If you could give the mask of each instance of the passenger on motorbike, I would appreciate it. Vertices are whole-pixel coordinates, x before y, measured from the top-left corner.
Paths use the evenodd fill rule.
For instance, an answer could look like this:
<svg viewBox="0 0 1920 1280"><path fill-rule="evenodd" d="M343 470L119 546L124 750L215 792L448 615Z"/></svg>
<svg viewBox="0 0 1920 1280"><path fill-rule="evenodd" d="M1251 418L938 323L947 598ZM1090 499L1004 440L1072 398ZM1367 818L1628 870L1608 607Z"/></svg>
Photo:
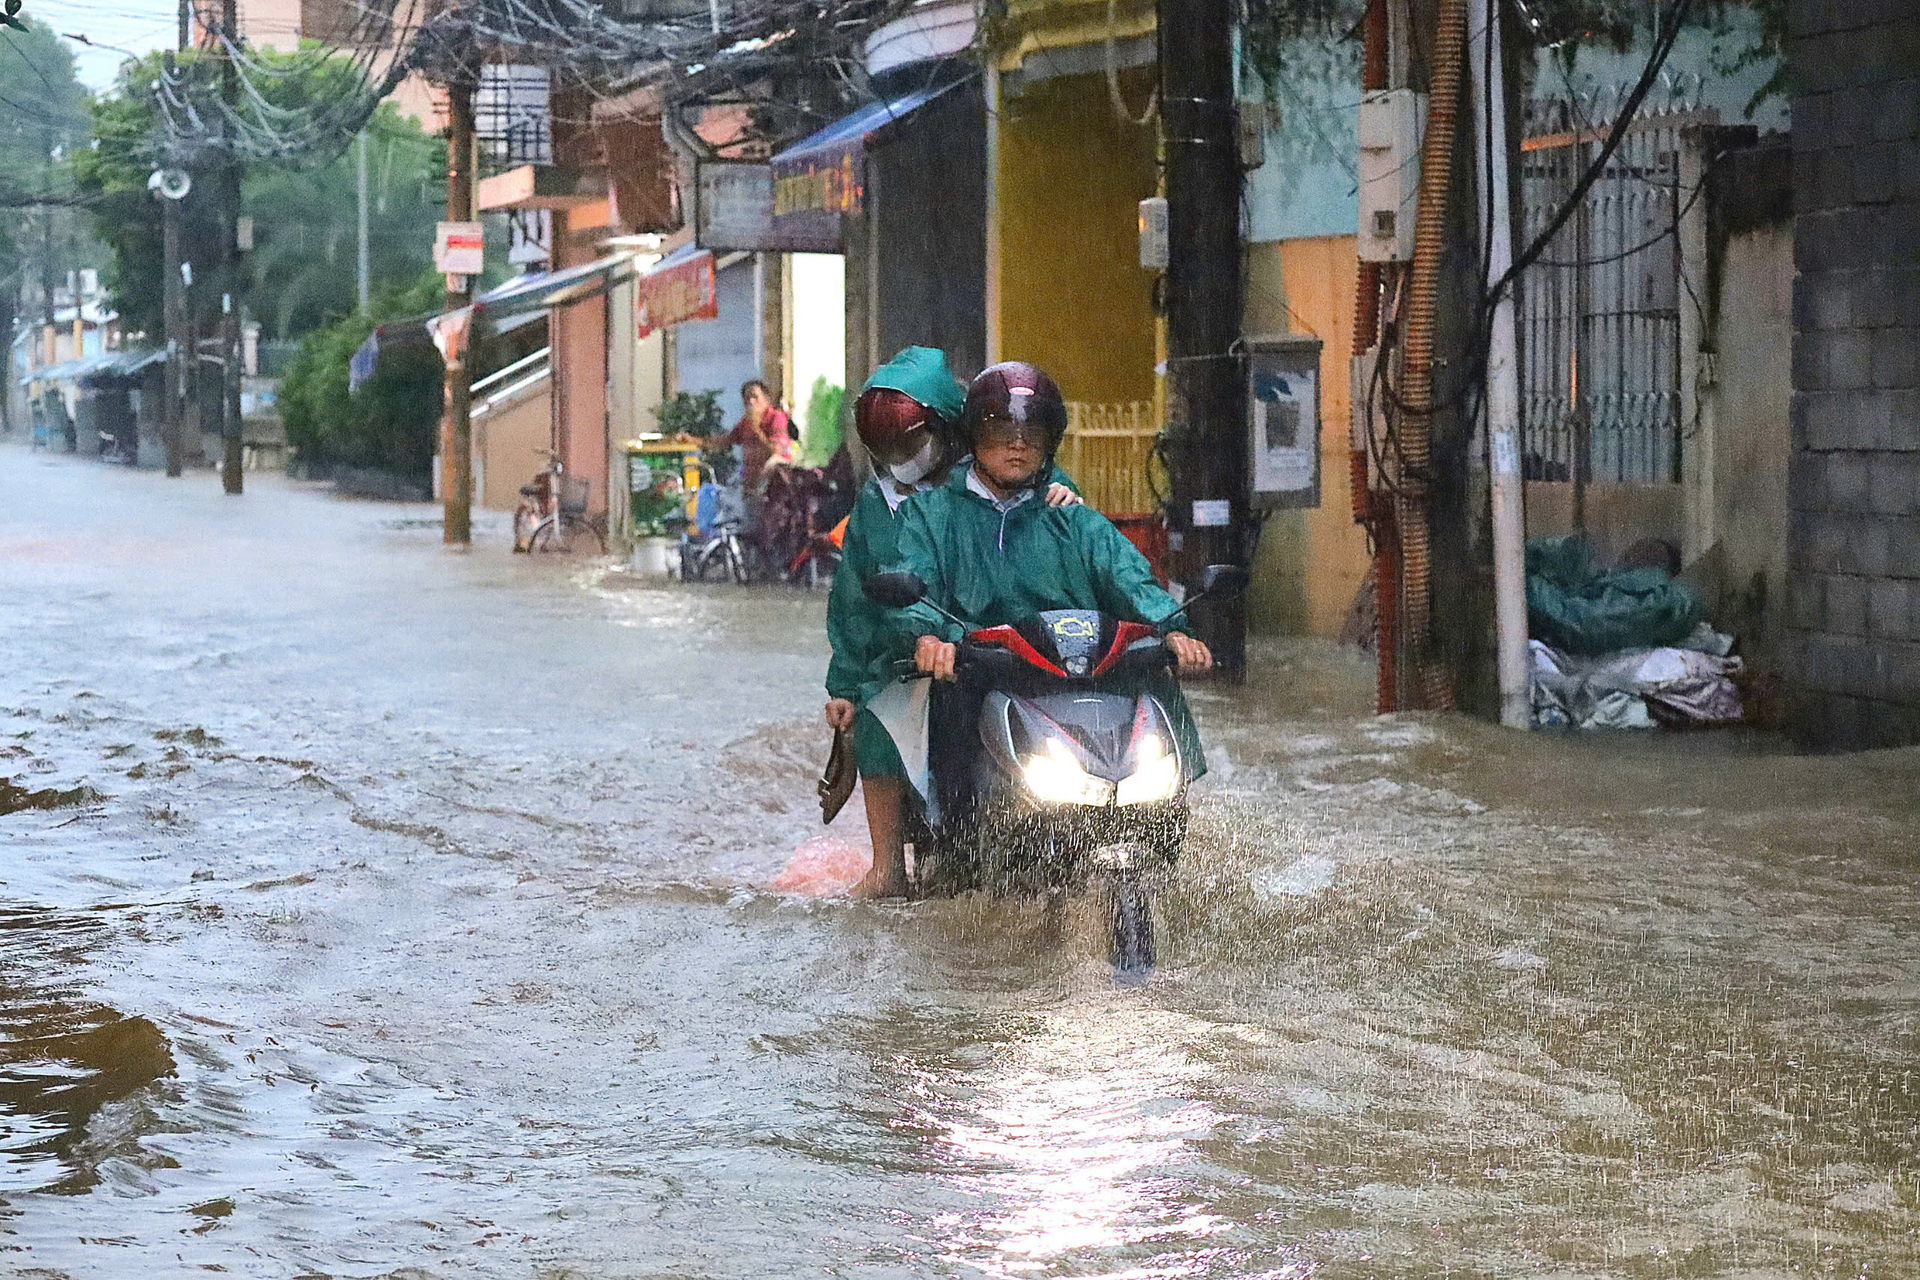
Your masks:
<svg viewBox="0 0 1920 1280"><path fill-rule="evenodd" d="M856 429L873 462L875 477L863 486L845 530L842 559L828 603L827 632L833 653L827 673L826 721L838 731L851 728L874 852L873 868L851 891L860 896L898 896L908 891L900 812L906 788L906 772L892 739L866 706L871 697L893 679L890 663L895 655L883 608L867 599L860 587L864 580L897 560L899 515L910 497L937 489L964 454L955 429L965 403L965 393L948 369L943 351L909 346L875 372L855 406ZM1062 475L1054 472L1044 498L1052 506L1081 501Z"/></svg>
<svg viewBox="0 0 1920 1280"><path fill-rule="evenodd" d="M974 628L1017 622L1048 609L1088 609L1136 622L1156 623L1175 613L1176 602L1155 582L1147 560L1106 517L1086 506L1054 508L1037 499L1036 487L1050 471L1067 426L1064 401L1053 379L1032 365L1012 361L986 368L969 387L961 417L961 433L974 457L969 465L955 467L944 485L903 507L896 567L917 575L927 584L925 602L889 612L896 645L911 645L916 668L941 680L953 680L961 630L934 608L935 603ZM1205 772L1205 762L1190 713L1173 680L1162 674L1149 682L1167 708L1193 779ZM1175 629L1165 637L1181 672L1203 671L1213 664L1207 645Z"/></svg>

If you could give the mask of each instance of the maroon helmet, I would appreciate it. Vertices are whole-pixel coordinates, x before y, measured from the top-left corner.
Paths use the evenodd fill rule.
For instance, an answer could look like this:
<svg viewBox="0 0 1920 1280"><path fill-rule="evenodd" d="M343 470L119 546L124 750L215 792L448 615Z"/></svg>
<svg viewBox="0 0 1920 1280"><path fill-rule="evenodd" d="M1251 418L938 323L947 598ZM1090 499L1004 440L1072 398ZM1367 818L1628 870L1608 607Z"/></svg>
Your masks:
<svg viewBox="0 0 1920 1280"><path fill-rule="evenodd" d="M1065 402L1055 380L1035 366L1024 362L1012 361L991 365L974 378L968 389L961 430L970 448L977 447L977 434L984 420L997 418L1040 425L1046 432L1045 454L1050 463L1066 434L1067 414Z"/></svg>
<svg viewBox="0 0 1920 1280"><path fill-rule="evenodd" d="M861 394L855 405L856 429L869 454L883 461L898 461L910 452L906 443L909 433L922 426L930 427L938 434L942 434L945 425L934 412L906 393L892 388L872 387Z"/></svg>

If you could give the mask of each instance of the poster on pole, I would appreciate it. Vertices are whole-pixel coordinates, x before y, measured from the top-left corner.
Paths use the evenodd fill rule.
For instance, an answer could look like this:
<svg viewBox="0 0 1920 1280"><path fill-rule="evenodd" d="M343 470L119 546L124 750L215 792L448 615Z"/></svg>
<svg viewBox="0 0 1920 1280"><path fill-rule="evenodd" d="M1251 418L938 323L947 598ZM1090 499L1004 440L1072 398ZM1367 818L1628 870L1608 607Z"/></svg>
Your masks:
<svg viewBox="0 0 1920 1280"><path fill-rule="evenodd" d="M441 221L436 224L434 259L435 269L442 274L471 276L481 274L484 268L484 233L482 223L475 221Z"/></svg>

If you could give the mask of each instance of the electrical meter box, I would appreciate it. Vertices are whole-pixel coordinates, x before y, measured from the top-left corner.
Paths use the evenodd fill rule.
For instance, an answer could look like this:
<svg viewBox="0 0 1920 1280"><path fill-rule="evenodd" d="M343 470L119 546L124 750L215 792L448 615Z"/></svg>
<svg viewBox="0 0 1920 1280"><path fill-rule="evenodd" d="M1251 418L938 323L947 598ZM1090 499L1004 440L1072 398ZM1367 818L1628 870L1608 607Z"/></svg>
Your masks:
<svg viewBox="0 0 1920 1280"><path fill-rule="evenodd" d="M1359 216L1358 257L1370 262L1404 262L1412 259L1427 97L1408 89L1368 91L1362 95L1358 110L1357 135L1359 154Z"/></svg>
<svg viewBox="0 0 1920 1280"><path fill-rule="evenodd" d="M1318 338L1296 335L1249 337L1244 342L1247 381L1251 503L1255 509L1314 507L1320 504L1320 453L1319 374L1322 345Z"/></svg>

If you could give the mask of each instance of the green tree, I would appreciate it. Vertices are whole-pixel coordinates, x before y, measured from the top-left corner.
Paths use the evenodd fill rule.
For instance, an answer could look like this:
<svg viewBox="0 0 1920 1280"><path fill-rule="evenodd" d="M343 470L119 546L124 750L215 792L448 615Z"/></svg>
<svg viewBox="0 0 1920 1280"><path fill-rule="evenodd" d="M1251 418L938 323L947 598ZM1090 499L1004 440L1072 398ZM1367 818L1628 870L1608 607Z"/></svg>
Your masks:
<svg viewBox="0 0 1920 1280"><path fill-rule="evenodd" d="M373 299L373 315L349 315L309 332L280 384L278 404L289 442L301 462L350 466L386 471L423 484L428 481L442 402L443 365L436 349L420 334L382 350L375 374L355 390L349 391L349 360L379 323L417 317L437 310L443 301L444 278L428 269L404 288L388 289Z"/></svg>
<svg viewBox="0 0 1920 1280"><path fill-rule="evenodd" d="M327 165L303 171L258 168L248 175L243 196L256 224L252 301L254 313L273 337L293 337L356 309L357 160L350 150ZM443 216L445 147L390 104L383 104L367 127L370 277L376 289L391 281L412 282L431 261L435 222Z"/></svg>
<svg viewBox="0 0 1920 1280"><path fill-rule="evenodd" d="M356 308L356 174L346 134L325 134L325 122L346 120L341 106L367 91L361 72L306 47L295 53L249 51L249 83L280 117L317 122L314 148L279 160L249 162L243 176L242 204L256 226L249 308L274 338L296 337ZM123 66L113 92L92 105L95 146L77 162L79 183L92 202L98 233L111 249L115 265L109 280L128 327L158 330L163 299L161 209L146 187L166 148L156 95L167 55L155 54ZM368 120L371 272L374 281L411 283L429 259L444 170L444 148L387 103ZM194 279L213 280L221 237L211 173L202 171L183 205L183 239ZM207 59L190 53L175 55L177 93L192 98L209 96L219 86Z"/></svg>
<svg viewBox="0 0 1920 1280"><path fill-rule="evenodd" d="M99 265L100 253L90 238L73 179L73 157L85 154L90 130L89 95L75 78L73 58L64 42L45 24L33 19L23 29L0 30L0 110L0 205L8 210L4 226L0 226L0 322L10 334L19 311L29 304L37 314L45 308L44 290L64 285L68 270Z"/></svg>

